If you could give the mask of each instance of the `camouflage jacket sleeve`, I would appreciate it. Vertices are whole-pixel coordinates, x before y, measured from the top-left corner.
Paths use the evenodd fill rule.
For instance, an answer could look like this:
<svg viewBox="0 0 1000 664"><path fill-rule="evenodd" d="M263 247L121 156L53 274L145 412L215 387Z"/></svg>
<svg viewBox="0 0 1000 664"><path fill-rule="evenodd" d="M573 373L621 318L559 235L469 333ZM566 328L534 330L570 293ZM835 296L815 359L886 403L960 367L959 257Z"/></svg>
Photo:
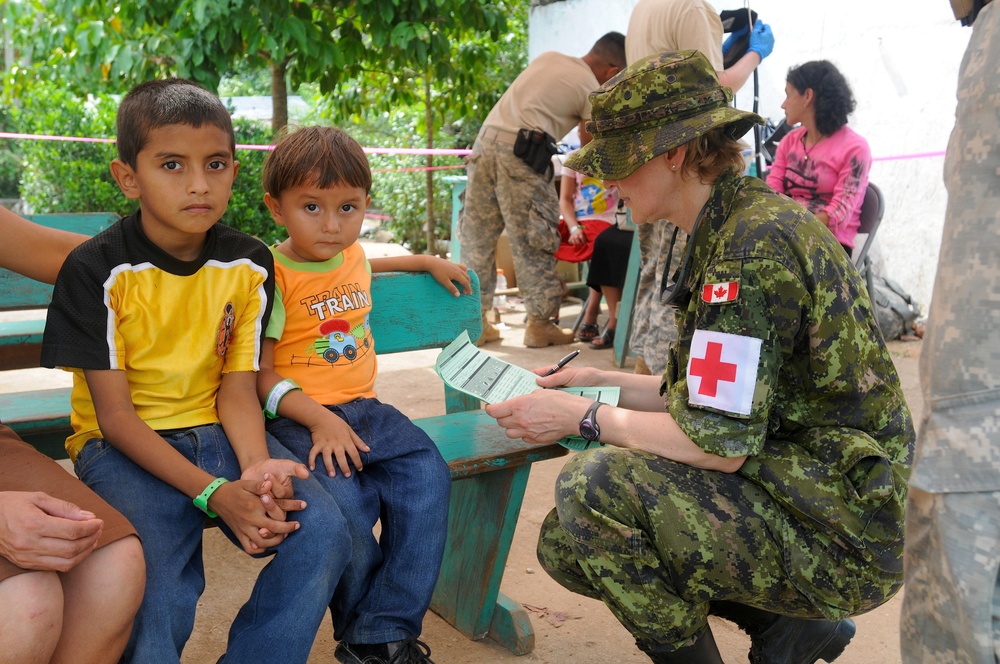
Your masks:
<svg viewBox="0 0 1000 664"><path fill-rule="evenodd" d="M704 450L723 456L749 456L740 472L761 486L800 519L823 529L846 548L867 550L869 556L880 556L894 546L901 530L905 481L915 434L894 367L878 330L863 282L826 226L798 205L773 193L761 181L721 177L693 239L690 301L677 313L679 340L671 356L666 377L667 407L683 430Z"/></svg>

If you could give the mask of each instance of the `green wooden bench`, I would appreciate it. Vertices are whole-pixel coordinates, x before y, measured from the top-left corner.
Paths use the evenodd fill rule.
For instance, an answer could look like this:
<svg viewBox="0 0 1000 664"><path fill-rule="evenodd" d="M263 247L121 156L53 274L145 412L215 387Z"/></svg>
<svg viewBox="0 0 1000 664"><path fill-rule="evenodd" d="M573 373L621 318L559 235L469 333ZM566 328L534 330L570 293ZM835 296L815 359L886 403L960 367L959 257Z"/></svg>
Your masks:
<svg viewBox="0 0 1000 664"><path fill-rule="evenodd" d="M559 445L532 445L505 437L504 431L481 409L479 401L445 387L445 414L414 420L437 444L451 471L453 480L449 521L449 539L431 609L472 640L490 636L516 654L526 654L534 648L534 635L527 612L518 603L498 593L532 463L564 455L567 450ZM371 317L379 355L444 347L465 329L473 339L482 332L477 278L473 275L472 294L454 298L427 273L390 273L374 275L372 290L374 308ZM54 458L66 458L63 442L70 431L68 387L0 394L0 419L33 445ZM0 321L0 369L37 367L43 321ZM47 305L51 288L8 272L0 275L0 312ZM21 294L43 292L42 301Z"/></svg>

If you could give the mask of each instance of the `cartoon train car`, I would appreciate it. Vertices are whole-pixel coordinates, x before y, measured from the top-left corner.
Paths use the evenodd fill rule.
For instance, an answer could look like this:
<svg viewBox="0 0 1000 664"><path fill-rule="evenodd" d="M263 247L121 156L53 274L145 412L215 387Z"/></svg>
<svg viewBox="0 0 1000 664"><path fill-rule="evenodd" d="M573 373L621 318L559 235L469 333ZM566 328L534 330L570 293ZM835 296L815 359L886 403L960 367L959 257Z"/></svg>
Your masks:
<svg viewBox="0 0 1000 664"><path fill-rule="evenodd" d="M344 319L331 319L322 323L319 328L320 333L327 337L329 346L322 353L322 357L331 364L335 363L341 355L352 362L357 356L357 341L354 335L349 334L350 324Z"/></svg>

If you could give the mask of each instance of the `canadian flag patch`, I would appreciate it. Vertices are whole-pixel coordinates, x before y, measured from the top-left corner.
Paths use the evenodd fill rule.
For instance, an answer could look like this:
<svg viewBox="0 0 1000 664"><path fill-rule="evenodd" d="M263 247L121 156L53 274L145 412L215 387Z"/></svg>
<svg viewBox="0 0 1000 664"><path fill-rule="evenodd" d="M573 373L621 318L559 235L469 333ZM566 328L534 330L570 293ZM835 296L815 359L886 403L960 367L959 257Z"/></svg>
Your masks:
<svg viewBox="0 0 1000 664"><path fill-rule="evenodd" d="M757 338L705 330L694 330L687 369L688 397L689 404L710 407L721 411L744 415L750 414L757 377L762 341Z"/></svg>
<svg viewBox="0 0 1000 664"><path fill-rule="evenodd" d="M734 281L711 284L704 284L702 296L704 302L712 304L718 303L729 302L736 300L739 289L739 282Z"/></svg>

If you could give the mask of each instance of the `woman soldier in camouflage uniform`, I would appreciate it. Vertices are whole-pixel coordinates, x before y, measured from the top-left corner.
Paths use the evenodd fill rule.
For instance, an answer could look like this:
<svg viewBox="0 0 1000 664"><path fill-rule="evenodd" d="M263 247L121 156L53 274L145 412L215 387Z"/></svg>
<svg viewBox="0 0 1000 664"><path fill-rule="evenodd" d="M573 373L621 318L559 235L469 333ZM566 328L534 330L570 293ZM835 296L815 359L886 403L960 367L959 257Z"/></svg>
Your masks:
<svg viewBox="0 0 1000 664"><path fill-rule="evenodd" d="M696 50L654 55L628 67L591 95L593 141L568 159L568 167L616 184L638 224L666 218L691 235L685 259L660 296L676 307L679 338L670 353L664 378L569 366L537 382L543 387L617 385L622 389L618 407L596 405L560 390L544 390L486 407L511 436L542 443L578 434L601 443L569 460L556 483L556 507L542 525L537 554L549 574L571 590L604 601L654 662L721 663L706 617L712 613L733 620L751 635L751 662L807 664L837 658L855 633L850 616L870 610L889 600L901 587L903 512L915 430L895 370L879 330L864 283L829 230L802 206L775 193L760 180L739 176L743 166L739 139L761 117L730 107L731 91L720 86L709 62Z"/></svg>

